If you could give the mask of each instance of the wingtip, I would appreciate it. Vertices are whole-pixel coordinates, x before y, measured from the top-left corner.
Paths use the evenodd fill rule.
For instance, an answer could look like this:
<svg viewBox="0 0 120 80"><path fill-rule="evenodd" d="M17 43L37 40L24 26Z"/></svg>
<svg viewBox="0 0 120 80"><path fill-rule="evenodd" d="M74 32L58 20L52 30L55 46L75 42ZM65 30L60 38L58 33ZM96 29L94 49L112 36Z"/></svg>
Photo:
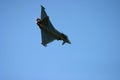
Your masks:
<svg viewBox="0 0 120 80"><path fill-rule="evenodd" d="M43 5L40 6L42 7L40 8L45 9Z"/></svg>

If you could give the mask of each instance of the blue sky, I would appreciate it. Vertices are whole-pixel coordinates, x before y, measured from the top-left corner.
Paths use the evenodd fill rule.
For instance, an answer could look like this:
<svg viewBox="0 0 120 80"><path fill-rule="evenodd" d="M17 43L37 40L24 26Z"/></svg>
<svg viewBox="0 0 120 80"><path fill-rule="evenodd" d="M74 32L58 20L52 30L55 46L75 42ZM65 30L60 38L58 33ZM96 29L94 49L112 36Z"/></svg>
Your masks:
<svg viewBox="0 0 120 80"><path fill-rule="evenodd" d="M0 0L0 80L120 80L120 0ZM46 9L46 11L49 16L52 23L56 29L67 34L72 43L73 44L65 44L63 47L61 41L55 41L49 44L45 47L41 45L41 37L40 30L36 24L36 18L40 17L40 5L43 5Z"/></svg>

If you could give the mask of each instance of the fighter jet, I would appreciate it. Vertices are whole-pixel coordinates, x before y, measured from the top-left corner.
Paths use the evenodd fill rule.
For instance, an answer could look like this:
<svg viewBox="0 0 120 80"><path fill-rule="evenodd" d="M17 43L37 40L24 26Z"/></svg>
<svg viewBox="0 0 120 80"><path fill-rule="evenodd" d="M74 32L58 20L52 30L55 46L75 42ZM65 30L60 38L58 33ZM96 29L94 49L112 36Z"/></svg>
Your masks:
<svg viewBox="0 0 120 80"><path fill-rule="evenodd" d="M66 43L72 44L71 43L69 39L68 38L66 34L65 36L65 34L60 32L56 29L55 29L50 21L49 17L45 11L45 9L42 5L41 7L41 19L39 18L36 19L37 23L37 24L41 30L41 35L42 43L41 44L46 47L48 43L49 43L55 40L62 40L63 41L62 45L64 45Z"/></svg>

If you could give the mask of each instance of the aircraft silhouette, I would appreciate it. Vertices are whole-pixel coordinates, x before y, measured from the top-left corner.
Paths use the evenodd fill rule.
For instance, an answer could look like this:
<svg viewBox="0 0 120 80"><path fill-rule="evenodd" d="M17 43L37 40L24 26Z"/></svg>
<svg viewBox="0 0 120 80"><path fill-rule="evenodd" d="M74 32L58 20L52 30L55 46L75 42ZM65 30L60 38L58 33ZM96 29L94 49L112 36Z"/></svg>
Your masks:
<svg viewBox="0 0 120 80"><path fill-rule="evenodd" d="M42 42L41 44L44 46L47 46L47 44L55 40L63 40L62 46L63 45L66 43L67 43L71 44L70 40L68 38L65 34L60 32L56 29L55 29L50 21L49 16L48 18L46 11L45 13L45 9L42 5L41 8L41 19L39 18L37 18L36 22L37 20L37 24L41 30L41 34Z"/></svg>

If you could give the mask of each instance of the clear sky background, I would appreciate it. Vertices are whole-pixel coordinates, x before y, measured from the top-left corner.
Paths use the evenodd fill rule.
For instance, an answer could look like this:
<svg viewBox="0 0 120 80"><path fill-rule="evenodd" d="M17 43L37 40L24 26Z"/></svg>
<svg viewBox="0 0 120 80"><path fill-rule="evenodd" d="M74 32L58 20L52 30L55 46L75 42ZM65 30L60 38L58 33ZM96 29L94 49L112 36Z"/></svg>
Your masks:
<svg viewBox="0 0 120 80"><path fill-rule="evenodd" d="M120 80L120 0L0 0L0 80ZM41 45L41 35L40 30L36 24L36 18L40 17L40 12L41 10L40 5L43 5L46 9L46 11L49 16L51 21L55 28L64 33L68 36L72 44L66 44L62 47L62 41L55 41L49 44L45 47Z"/></svg>

